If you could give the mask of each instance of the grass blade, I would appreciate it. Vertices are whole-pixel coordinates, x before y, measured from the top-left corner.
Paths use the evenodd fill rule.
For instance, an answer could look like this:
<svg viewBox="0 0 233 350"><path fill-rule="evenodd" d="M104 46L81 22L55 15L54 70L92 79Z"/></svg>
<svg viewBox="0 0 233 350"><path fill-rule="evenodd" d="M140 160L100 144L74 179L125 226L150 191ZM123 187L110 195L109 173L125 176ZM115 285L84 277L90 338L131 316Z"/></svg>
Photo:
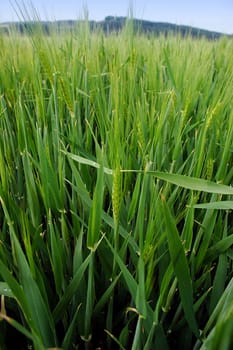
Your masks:
<svg viewBox="0 0 233 350"><path fill-rule="evenodd" d="M62 316L65 311L67 306L72 298L75 294L76 290L79 288L79 284L82 279L90 261L92 253L91 252L83 262L79 268L75 273L72 280L65 290L65 292L59 301L59 302L56 306L53 312L53 318L55 323L59 321L62 317Z"/></svg>
<svg viewBox="0 0 233 350"><path fill-rule="evenodd" d="M16 259L20 276L20 281L22 284L23 289L27 303L27 312L30 311L29 320L32 319L38 333L43 341L44 345L48 347L56 344L56 338L54 332L55 329L51 313L43 299L40 291L38 286L31 273L31 271L16 235L10 216L3 200L1 199L2 204L5 214L7 218L11 236L14 247ZM8 276L6 281L9 285L13 292L16 286L15 281L13 285L13 279L9 280ZM18 286L16 291L20 296Z"/></svg>
<svg viewBox="0 0 233 350"><path fill-rule="evenodd" d="M178 284L180 293L181 300L185 315L190 328L197 337L199 337L199 332L197 324L195 317L193 305L193 291L191 279L187 260L185 255L184 248L180 239L174 220L168 207L164 198L163 201L163 210L167 231L168 246L175 274L178 280Z"/></svg>
<svg viewBox="0 0 233 350"><path fill-rule="evenodd" d="M158 172L157 171L153 172L149 171L148 173L152 174L153 175L162 180L169 182L178 186L192 190L205 192L210 193L233 195L233 189L232 187L216 183L206 180L183 175L166 173Z"/></svg>
<svg viewBox="0 0 233 350"><path fill-rule="evenodd" d="M202 203L194 205L193 207L199 209L207 209L224 210L229 210L233 209L233 201L217 201L219 202Z"/></svg>
<svg viewBox="0 0 233 350"><path fill-rule="evenodd" d="M88 248L92 250L96 250L95 249L100 237L100 229L102 218L102 210L104 191L104 170L102 165L98 170L97 175L97 181L94 193L91 210L90 217L88 225L88 229L87 244Z"/></svg>
<svg viewBox="0 0 233 350"><path fill-rule="evenodd" d="M224 185L207 180L189 176L177 174L167 173L164 172L146 170L147 174L153 175L158 178L178 186L192 190L205 192L210 193L233 195L233 187ZM86 164L96 168L100 168L100 164L82 157L81 157L67 153L68 156L82 164ZM123 172L129 172L142 173L145 171L139 170L120 170ZM111 175L113 174L113 170L108 168L104 168L104 172Z"/></svg>
<svg viewBox="0 0 233 350"><path fill-rule="evenodd" d="M14 297L14 295L9 287L7 283L3 282L0 282L0 295L3 295L9 297Z"/></svg>

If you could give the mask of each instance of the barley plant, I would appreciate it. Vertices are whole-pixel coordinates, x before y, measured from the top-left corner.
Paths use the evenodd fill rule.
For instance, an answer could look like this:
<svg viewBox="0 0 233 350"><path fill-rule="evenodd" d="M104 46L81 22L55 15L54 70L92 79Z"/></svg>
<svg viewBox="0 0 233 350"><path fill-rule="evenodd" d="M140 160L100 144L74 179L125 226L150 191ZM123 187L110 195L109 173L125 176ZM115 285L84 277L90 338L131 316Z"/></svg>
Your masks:
<svg viewBox="0 0 233 350"><path fill-rule="evenodd" d="M215 41L170 35L157 37L135 33L130 20L123 31L106 35L99 30L91 32L87 23L81 22L73 31L54 29L45 34L39 27L21 34L13 30L0 36L0 275L0 349L31 349L40 350L52 348L67 350L78 349L162 349L229 350L233 348L233 229L232 225L233 191L233 39L225 38Z"/></svg>

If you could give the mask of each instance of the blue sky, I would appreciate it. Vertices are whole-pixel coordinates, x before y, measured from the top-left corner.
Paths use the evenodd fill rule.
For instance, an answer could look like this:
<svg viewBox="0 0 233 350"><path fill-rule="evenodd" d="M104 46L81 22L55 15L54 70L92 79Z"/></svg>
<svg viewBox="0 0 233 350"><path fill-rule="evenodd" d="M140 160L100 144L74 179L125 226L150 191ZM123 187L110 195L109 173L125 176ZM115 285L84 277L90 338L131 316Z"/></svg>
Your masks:
<svg viewBox="0 0 233 350"><path fill-rule="evenodd" d="M217 31L233 34L233 0L172 0L131 0L127 1L121 0L56 0L24 0L24 2L30 10L30 3L32 3L37 10L42 20L47 19L51 20L56 19L77 19L82 17L84 5L88 8L89 14L89 19L102 20L106 15L126 16L131 5L133 9L134 17L145 19L153 21L170 22L177 24L184 24ZM14 5L15 0L0 0L0 22L18 20L11 5L11 1ZM23 2L21 0L17 0L19 4Z"/></svg>

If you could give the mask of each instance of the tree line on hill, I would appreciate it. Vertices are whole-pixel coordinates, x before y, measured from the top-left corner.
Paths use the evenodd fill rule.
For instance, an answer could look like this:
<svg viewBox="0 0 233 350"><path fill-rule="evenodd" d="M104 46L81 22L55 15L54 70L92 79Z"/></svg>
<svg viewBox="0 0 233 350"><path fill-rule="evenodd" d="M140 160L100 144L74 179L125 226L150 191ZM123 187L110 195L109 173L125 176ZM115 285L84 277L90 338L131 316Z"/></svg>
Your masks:
<svg viewBox="0 0 233 350"><path fill-rule="evenodd" d="M159 35L162 34L166 36L169 34L178 34L182 36L203 37L210 39L217 39L223 36L231 36L223 33L192 27L185 25L179 25L170 23L162 22L154 22L146 20L136 19L129 19L126 17L108 16L102 21L89 21L90 29L94 31L100 29L107 34L113 32L120 32L124 28L127 23L131 23L133 28L135 32L142 33ZM78 23L83 21L69 20L60 20L55 22L43 21L39 22L39 24L42 28L45 33L48 34L55 28L59 30L67 29L70 30L76 27ZM38 25L38 22L34 21L30 21L26 22L22 22L6 23L0 25L0 32L9 33L13 27L22 34L32 29Z"/></svg>

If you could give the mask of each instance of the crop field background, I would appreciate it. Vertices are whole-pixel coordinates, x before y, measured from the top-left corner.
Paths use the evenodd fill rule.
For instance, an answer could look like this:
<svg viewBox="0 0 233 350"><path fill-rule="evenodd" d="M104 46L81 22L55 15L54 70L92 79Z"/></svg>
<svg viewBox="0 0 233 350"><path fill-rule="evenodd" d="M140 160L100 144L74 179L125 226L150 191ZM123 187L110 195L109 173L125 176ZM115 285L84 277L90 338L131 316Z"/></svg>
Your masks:
<svg viewBox="0 0 233 350"><path fill-rule="evenodd" d="M15 31L0 36L0 293L0 350L18 349L123 349L144 350L162 349L229 350L233 348L233 186L233 40L225 38L215 41L176 36L156 37L136 34L129 21L122 32L105 35L100 32L90 32L87 23L82 23L72 32L43 34L40 28L22 35Z"/></svg>

